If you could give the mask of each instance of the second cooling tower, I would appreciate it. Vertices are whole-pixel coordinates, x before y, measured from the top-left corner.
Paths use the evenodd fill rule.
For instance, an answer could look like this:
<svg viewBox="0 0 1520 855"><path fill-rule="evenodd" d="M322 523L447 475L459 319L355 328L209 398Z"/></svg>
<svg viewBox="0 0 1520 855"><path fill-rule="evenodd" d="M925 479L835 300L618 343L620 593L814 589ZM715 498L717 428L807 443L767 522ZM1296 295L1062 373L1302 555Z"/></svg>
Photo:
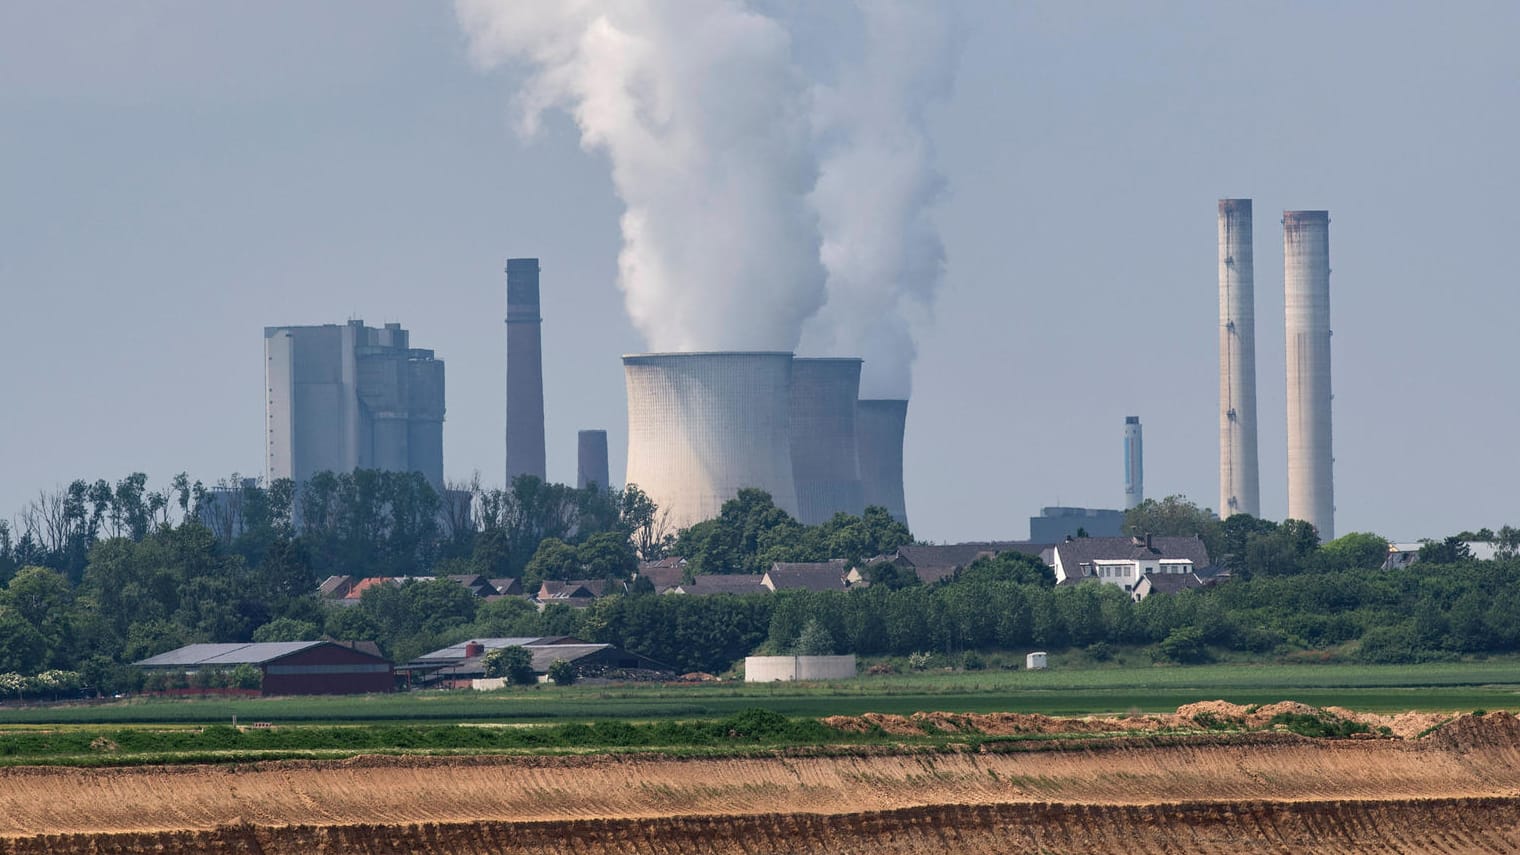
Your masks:
<svg viewBox="0 0 1520 855"><path fill-rule="evenodd" d="M793 360L790 410L791 456L797 499L799 521L807 525L821 524L840 512L858 516L865 508L858 461L856 431L856 404L859 392L862 360L857 358L799 358Z"/></svg>
<svg viewBox="0 0 1520 855"><path fill-rule="evenodd" d="M797 516L797 496L793 478L790 421L793 355L781 352L711 352L627 355L623 358L628 400L628 457L625 483L635 484L659 506L674 531L718 515L723 503L748 486L767 491L779 507Z"/></svg>
<svg viewBox="0 0 1520 855"><path fill-rule="evenodd" d="M857 441L865 505L884 507L894 519L907 525L903 471L903 454L908 401L901 399L868 399L859 401L857 407Z"/></svg>

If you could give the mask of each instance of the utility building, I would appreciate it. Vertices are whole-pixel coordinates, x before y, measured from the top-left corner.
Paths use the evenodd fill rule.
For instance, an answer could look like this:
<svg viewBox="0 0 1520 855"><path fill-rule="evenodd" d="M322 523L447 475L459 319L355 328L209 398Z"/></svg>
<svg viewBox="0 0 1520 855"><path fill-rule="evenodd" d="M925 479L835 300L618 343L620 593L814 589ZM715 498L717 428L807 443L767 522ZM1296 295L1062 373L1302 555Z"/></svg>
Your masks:
<svg viewBox="0 0 1520 855"><path fill-rule="evenodd" d="M363 469L421 473L437 491L443 488L444 363L430 350L410 348L408 332L394 322L376 330L355 319L340 325L266 327L266 467L268 479L289 478L300 484L321 471L346 472Z"/></svg>

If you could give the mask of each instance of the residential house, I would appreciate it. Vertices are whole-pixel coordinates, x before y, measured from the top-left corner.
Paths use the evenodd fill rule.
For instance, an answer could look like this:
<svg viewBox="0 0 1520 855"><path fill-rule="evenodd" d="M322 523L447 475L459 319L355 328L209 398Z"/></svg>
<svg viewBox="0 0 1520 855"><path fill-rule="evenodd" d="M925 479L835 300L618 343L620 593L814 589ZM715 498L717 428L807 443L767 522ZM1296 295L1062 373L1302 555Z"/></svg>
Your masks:
<svg viewBox="0 0 1520 855"><path fill-rule="evenodd" d="M1171 574L1182 575L1209 570L1211 566L1205 545L1199 537L1147 537L1073 538L1049 548L1043 557L1054 571L1058 584L1064 585L1090 581L1116 585L1131 593L1144 576L1154 574Z"/></svg>
<svg viewBox="0 0 1520 855"><path fill-rule="evenodd" d="M1205 587L1205 582L1195 573L1155 573L1144 575L1134 586L1130 596L1136 603L1153 594L1173 594L1185 590Z"/></svg>
<svg viewBox="0 0 1520 855"><path fill-rule="evenodd" d="M941 545L904 545L891 555L878 560L890 561L902 569L912 571L923 584L930 584L957 577L961 571L979 558L996 556L1006 552L1018 552L1036 557L1050 544L1015 541L975 542ZM858 572L854 579L860 579Z"/></svg>
<svg viewBox="0 0 1520 855"><path fill-rule="evenodd" d="M846 578L849 568L844 559L833 559L825 562L775 562L762 578L761 583L772 592L784 590L804 590L815 591L846 590Z"/></svg>
<svg viewBox="0 0 1520 855"><path fill-rule="evenodd" d="M698 596L721 594L742 595L760 593L769 593L773 590L765 585L763 575L741 574L701 574L694 577L692 582L683 582L665 589L663 594L682 594Z"/></svg>

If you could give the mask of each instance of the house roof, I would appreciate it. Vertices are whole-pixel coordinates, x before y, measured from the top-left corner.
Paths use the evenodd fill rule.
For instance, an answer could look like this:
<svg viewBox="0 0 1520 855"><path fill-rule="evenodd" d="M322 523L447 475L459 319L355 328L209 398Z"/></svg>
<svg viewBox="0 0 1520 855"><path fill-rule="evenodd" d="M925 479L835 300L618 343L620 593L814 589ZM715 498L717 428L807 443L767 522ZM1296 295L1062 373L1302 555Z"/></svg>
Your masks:
<svg viewBox="0 0 1520 855"><path fill-rule="evenodd" d="M377 586L388 584L400 584L397 580L391 577L368 577L355 582L344 597L346 599L360 599L364 591Z"/></svg>
<svg viewBox="0 0 1520 855"><path fill-rule="evenodd" d="M538 593L538 599L594 598L606 595L610 586L607 579L593 579L589 580L544 580Z"/></svg>
<svg viewBox="0 0 1520 855"><path fill-rule="evenodd" d="M1154 573L1145 575L1141 581L1135 586L1138 591L1140 584L1148 584L1148 594L1160 593L1165 594L1176 593L1183 590L1202 587L1203 583L1194 573Z"/></svg>
<svg viewBox="0 0 1520 855"><path fill-rule="evenodd" d="M503 578L491 579L487 580L490 584L500 595L513 595L522 593L522 586L520 577L505 577Z"/></svg>
<svg viewBox="0 0 1520 855"><path fill-rule="evenodd" d="M352 577L345 575L333 575L326 578L318 587L318 595L324 597L340 596L353 582Z"/></svg>
<svg viewBox="0 0 1520 855"><path fill-rule="evenodd" d="M474 639L426 654L399 670L433 672L452 678L460 678L483 673L485 652L511 646L522 646L531 653L533 671L544 674L556 659L574 662L609 650L622 657L636 657L640 662L640 666L657 670L673 670L663 663L624 651L611 645L587 643L570 636L536 638L512 638ZM472 643L479 643L486 649L482 654L470 657L465 655L465 646Z"/></svg>
<svg viewBox="0 0 1520 855"><path fill-rule="evenodd" d="M547 637L522 637L476 638L465 641L422 655L415 661L419 663L430 662L435 663L461 661L466 659L466 649L468 645L479 644L487 651L516 646L524 647L570 645L583 643L579 639L569 636L549 636Z"/></svg>
<svg viewBox="0 0 1520 855"><path fill-rule="evenodd" d="M140 667L178 667L193 668L213 666L234 666L244 664L261 665L311 648L329 645L346 647L381 659L377 648L373 650L361 646L362 642L305 641L301 642L233 643L208 643L192 644L132 663Z"/></svg>
<svg viewBox="0 0 1520 855"><path fill-rule="evenodd" d="M1079 565L1092 562L1121 560L1138 561L1169 559L1190 560L1194 568L1204 568L1210 565L1209 556L1202 540L1197 537L1167 537L1150 537L1148 547L1146 539L1125 537L1091 538L1076 538L1055 545L1052 549L1059 554L1061 563L1068 574L1074 573Z"/></svg>
<svg viewBox="0 0 1520 855"><path fill-rule="evenodd" d="M843 590L845 586L844 577L848 569L846 560L834 559L826 562L780 562L774 563L763 579L771 590L800 589L814 591Z"/></svg>
<svg viewBox="0 0 1520 855"><path fill-rule="evenodd" d="M764 575L738 574L703 574L696 576L692 583L681 583L668 589L668 593L676 593L693 595L769 593L770 589L764 586Z"/></svg>
<svg viewBox="0 0 1520 855"><path fill-rule="evenodd" d="M649 580L657 591L662 591L667 588L681 584L684 579L684 559L663 559L659 562L652 562L641 564L638 571L638 577ZM665 563L674 560L680 563L670 564Z"/></svg>
<svg viewBox="0 0 1520 855"><path fill-rule="evenodd" d="M928 584L951 577L981 557L993 557L1001 553L1013 551L1036 556L1049 545L1018 541L974 542L939 545L903 545L888 559L914 570L921 582Z"/></svg>

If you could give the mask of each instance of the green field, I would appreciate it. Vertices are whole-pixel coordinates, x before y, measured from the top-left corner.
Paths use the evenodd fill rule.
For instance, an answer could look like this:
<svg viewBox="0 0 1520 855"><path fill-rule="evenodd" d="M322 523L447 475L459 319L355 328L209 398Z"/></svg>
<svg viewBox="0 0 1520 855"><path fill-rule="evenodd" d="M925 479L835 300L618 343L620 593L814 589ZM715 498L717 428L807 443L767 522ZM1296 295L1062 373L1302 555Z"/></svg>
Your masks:
<svg viewBox="0 0 1520 855"><path fill-rule="evenodd" d="M0 705L0 727L105 724L227 724L235 717L241 723L370 724L484 722L544 723L612 719L640 721L719 718L757 707L797 718L870 712L903 713L934 710L956 712L1033 712L1061 715L1170 711L1185 703L1218 698L1248 705L1290 699L1318 706L1337 705L1367 711L1507 709L1520 707L1520 660L1393 666L1322 664L1308 665L1244 664L1030 671L930 672L815 684L761 684L713 683L686 685L544 686L485 693L461 691L346 697L184 700L130 699L106 704L16 708Z"/></svg>

